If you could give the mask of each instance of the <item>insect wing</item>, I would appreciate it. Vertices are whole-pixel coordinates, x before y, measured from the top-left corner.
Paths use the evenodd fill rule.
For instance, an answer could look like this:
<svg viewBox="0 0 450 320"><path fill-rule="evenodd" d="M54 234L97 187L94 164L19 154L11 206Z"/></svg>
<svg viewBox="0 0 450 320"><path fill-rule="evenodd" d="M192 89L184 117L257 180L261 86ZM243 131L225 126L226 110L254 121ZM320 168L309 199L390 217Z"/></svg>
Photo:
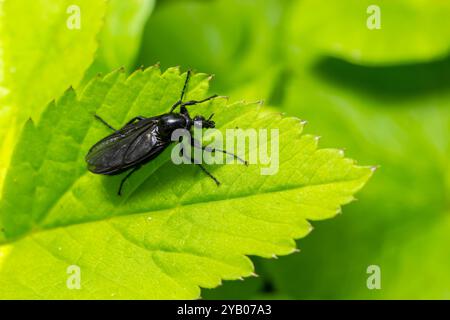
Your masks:
<svg viewBox="0 0 450 320"><path fill-rule="evenodd" d="M128 125L116 132L102 139L91 148L85 158L88 165L88 169L92 172L96 173L111 174L118 173L131 167L135 164L142 160L161 148L162 143L159 141L157 133L157 120L147 119L137 123Z"/></svg>

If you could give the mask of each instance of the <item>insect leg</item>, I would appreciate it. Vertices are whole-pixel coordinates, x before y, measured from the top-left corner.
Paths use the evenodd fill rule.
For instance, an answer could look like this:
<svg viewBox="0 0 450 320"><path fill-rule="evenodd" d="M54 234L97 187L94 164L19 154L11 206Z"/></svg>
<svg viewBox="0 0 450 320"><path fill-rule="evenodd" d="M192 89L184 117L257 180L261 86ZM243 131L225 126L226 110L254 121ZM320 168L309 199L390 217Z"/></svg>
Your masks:
<svg viewBox="0 0 450 320"><path fill-rule="evenodd" d="M169 112L170 113L172 113L176 107L177 107L182 104L182 101L180 100L176 102L171 108Z"/></svg>
<svg viewBox="0 0 450 320"><path fill-rule="evenodd" d="M212 179L213 179L217 186L221 185L220 184L220 182L204 167L200 164L195 164L199 166L202 171Z"/></svg>
<svg viewBox="0 0 450 320"><path fill-rule="evenodd" d="M191 145L195 148L201 149L205 151L213 153L214 152L221 152L225 154L233 156L235 159L244 164L248 166L248 162L233 153L229 152L228 151L216 148L212 148L207 146L202 146L200 142L192 137L191 140Z"/></svg>
<svg viewBox="0 0 450 320"><path fill-rule="evenodd" d="M101 122L106 126L112 130L114 131L118 131L114 128L103 119L99 116L95 114L94 117Z"/></svg>
<svg viewBox="0 0 450 320"><path fill-rule="evenodd" d="M124 182L135 172L139 169L140 169L140 166L137 166L127 173L127 174L121 181L118 191L118 195L121 196L121 194Z"/></svg>
<svg viewBox="0 0 450 320"><path fill-rule="evenodd" d="M215 182L218 187L221 184L219 180L212 175L203 165L195 163L195 159L191 156L190 158L188 155L183 154L183 155L186 159L190 159L191 163L193 163L199 166L201 170Z"/></svg>

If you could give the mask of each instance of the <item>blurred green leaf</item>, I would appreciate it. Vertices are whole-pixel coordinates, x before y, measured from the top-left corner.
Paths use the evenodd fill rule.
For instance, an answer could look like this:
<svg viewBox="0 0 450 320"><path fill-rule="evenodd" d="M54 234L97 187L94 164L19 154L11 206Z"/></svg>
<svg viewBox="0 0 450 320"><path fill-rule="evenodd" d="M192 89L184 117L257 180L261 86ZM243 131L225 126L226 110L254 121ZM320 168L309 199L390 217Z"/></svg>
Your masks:
<svg viewBox="0 0 450 320"><path fill-rule="evenodd" d="M121 176L103 177L86 172L84 157L90 146L110 132L92 116L96 112L117 128L134 115L153 115L167 112L168 107L178 99L185 78L175 67L161 74L157 67L135 72L129 78L122 72L114 72L103 78L95 78L81 94L71 90L55 103L50 104L38 124L28 122L15 151L5 183L4 198L0 207L0 239L3 244L0 248L0 298L195 298L199 296L199 286L209 288L217 286L224 279L235 279L252 274L253 266L247 255L267 257L292 253L295 249L294 239L305 236L311 229L308 221L333 217L340 210L340 206L352 200L353 194L363 186L372 173L370 168L357 166L336 149L317 149L315 136L301 135L302 127L298 120L265 111L256 104L235 103L228 106L225 99L217 99L209 105L193 106L191 113L209 114L216 110L215 120L219 128L276 128L280 130L280 166L278 175L262 176L257 165L210 166L211 170L223 183L219 188L195 166L176 166L169 162L170 149L148 164L125 184L125 197L115 195ZM188 100L204 97L208 88L208 75L197 73L189 84ZM82 267L82 290L68 290L66 269L71 265Z"/></svg>
<svg viewBox="0 0 450 320"><path fill-rule="evenodd" d="M446 0L427 1L423 0L380 0L376 1L366 0L350 0L328 1L325 6L321 1L311 0L296 1L291 11L291 15L289 19L287 43L296 62L296 58L304 49L313 47L320 50L325 54L342 58L355 63L384 65L425 61L445 57L450 51L450 2ZM366 22L375 12L367 9L375 4L380 10L381 29L369 29Z"/></svg>
<svg viewBox="0 0 450 320"><path fill-rule="evenodd" d="M238 281L224 281L222 285L213 289L205 290L202 291L202 299L223 300L245 300L257 295L260 291L262 289L263 281L260 277L253 277L251 278L245 278L242 282Z"/></svg>
<svg viewBox="0 0 450 320"><path fill-rule="evenodd" d="M106 9L106 2L102 0L63 0L59 1L45 0L34 1L26 0L5 0L0 3L0 123L5 124L0 127L0 192L4 175L17 134L27 117L38 119L42 110L50 100L61 95L69 85L76 85L81 79L85 71L92 61L94 53L97 47L96 36L101 27L104 13ZM69 6L77 6L80 10L80 29L68 29L67 24L75 11L68 11Z"/></svg>
<svg viewBox="0 0 450 320"><path fill-rule="evenodd" d="M449 299L450 277L448 270L450 260L450 221L449 217L450 193L450 59L424 64L378 68L361 67L333 59L310 59L304 56L286 91L285 108L289 113L300 115L311 122L309 130L323 134L325 145L346 146L348 155L366 161L374 161L382 166L373 180L359 197L361 201L350 206L344 215L330 223L319 223L319 230L299 244L304 248L301 255L283 258L265 266L274 280L276 289L295 298L338 299L348 298ZM382 274L382 289L370 291L366 288L367 267L373 264L380 265Z"/></svg>
<svg viewBox="0 0 450 320"><path fill-rule="evenodd" d="M65 89L71 85L76 85L93 59L94 54L97 47L96 37L101 25L106 6L106 2L102 0L63 0L59 1L45 0L34 1L24 0L6 0L1 3L1 23L0 32L3 75L1 81L2 90L6 93L1 102L1 106L12 106L20 111L26 117L38 118L40 113L49 101L63 93ZM66 25L75 11L68 12L68 8L75 5L80 9L80 29L71 29Z"/></svg>
<svg viewBox="0 0 450 320"><path fill-rule="evenodd" d="M133 66L141 43L142 34L145 24L153 9L155 0L109 0L104 25L99 36L99 46L94 63L89 71L87 78L98 72L104 72L121 67L125 67L128 71Z"/></svg>
<svg viewBox="0 0 450 320"><path fill-rule="evenodd" d="M216 75L217 79L213 85L221 92L229 92L239 87L245 87L256 78L269 78L276 68L277 64L271 66L271 60L278 59L279 49L279 41L281 24L284 13L283 6L287 1L269 0L262 2L258 0L219 0L215 1L182 1L163 3L158 6L148 23L144 33L143 44L138 61L139 64L148 65L160 62L163 67L179 65L185 68L196 68ZM257 91L259 100L265 98L268 92L261 88L253 87L253 91ZM249 99L254 98L254 94L243 97Z"/></svg>

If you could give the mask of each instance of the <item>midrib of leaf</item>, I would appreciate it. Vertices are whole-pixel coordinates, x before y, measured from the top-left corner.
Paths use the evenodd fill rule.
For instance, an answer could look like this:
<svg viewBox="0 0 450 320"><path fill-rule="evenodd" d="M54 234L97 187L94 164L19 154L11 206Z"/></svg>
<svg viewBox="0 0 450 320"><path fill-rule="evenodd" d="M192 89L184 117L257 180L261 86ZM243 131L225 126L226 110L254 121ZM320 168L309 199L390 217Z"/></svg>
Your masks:
<svg viewBox="0 0 450 320"><path fill-rule="evenodd" d="M238 199L255 196L255 192L257 195L263 195L272 193L285 192L291 190L300 189L306 187L334 184L342 182L342 183L352 181L354 179L346 180L327 181L326 183L318 183L314 184L310 182L314 179L314 175L302 184L297 184L286 187L289 183L283 186L279 186L265 192L261 192L262 187L267 180L266 178L263 182L254 192L249 192L246 194L233 195L229 193L218 196L221 198L209 198L202 201L186 202L182 201L184 194L179 197L181 201L174 206L156 207L144 209L134 212L120 213L118 212L123 211L123 207L119 207L115 209L115 214L114 212L105 219L110 219L116 216L121 216L154 212L163 211L174 209L179 206L187 206L194 205ZM69 187L57 200L48 211L49 213L58 204L58 200L62 199L65 194L71 191ZM133 188L128 196L129 197L145 182L143 181ZM331 160L329 158L328 162L323 163L314 171L317 172L323 167L328 165ZM240 117L232 119L233 122L234 120L245 117L252 111L250 110L245 113L241 113ZM169 157L157 167L154 169L153 173L160 167L169 162ZM307 162L309 161L304 161L299 168L300 171ZM88 223L100 220L98 219L82 222L80 223ZM286 130L280 137L291 134ZM309 139L310 143L315 143L315 138ZM150 177L157 179L158 175L152 174ZM124 199L119 203L121 204L125 203L128 199ZM231 121L222 124L225 128ZM291 161L296 161L295 157L288 160ZM194 185L200 183L199 181L194 181ZM308 159L312 157L312 154L308 154ZM74 180L72 187L76 182ZM78 202L83 205L82 201ZM318 146L314 145L314 149ZM185 193L189 191L186 189ZM231 191L232 187L228 190ZM70 224L62 226L68 226ZM81 178L80 176L77 180Z"/></svg>
<svg viewBox="0 0 450 320"><path fill-rule="evenodd" d="M234 265L226 261L219 260L211 256L204 255L197 252L191 251L178 252L170 249L171 248L159 249L154 249L147 246L143 245L127 236L119 229L112 224L106 221L102 221L109 225L112 230L127 242L132 244L135 247L148 253L151 253L150 257L155 265L160 271L164 275L180 288L187 293L189 292L188 287L176 279L176 278L165 271L163 266L159 264L154 256L154 253L161 252L172 254L176 254L194 256L197 258L204 258L217 264L223 265L238 271L240 270ZM98 276L132 292L139 297L144 298L146 297L140 292L131 287L126 286L112 278L107 277L103 274L95 271L96 267L82 264L75 260L76 264L83 267L83 270L89 270ZM68 264L74 263L66 259L65 259L44 244L39 242L38 238L32 237L34 242L54 258ZM29 286L22 284L24 288L33 290L33 291L37 296L41 296ZM169 217L174 214L176 213L174 212L169 213ZM246 239L245 237L241 237L242 239ZM67 232L69 236L73 237Z"/></svg>
<svg viewBox="0 0 450 320"><path fill-rule="evenodd" d="M138 247L146 250L152 252L163 252L173 254L186 255L198 257L206 259L225 266L230 267L238 271L238 268L234 265L225 261L220 260L212 256L205 255L198 252L192 251L176 251L169 248L160 248L158 249L152 248L145 244L144 240L144 245L135 240L128 236L121 230L112 224L110 224L113 229L119 234L120 234L122 238ZM169 220L172 215L176 214L176 212L169 212ZM252 238L250 239L259 241L260 240ZM246 238L241 236L241 238L246 239Z"/></svg>
<svg viewBox="0 0 450 320"><path fill-rule="evenodd" d="M154 255L154 253L160 252L172 254L193 256L197 258L202 258L227 267L239 272L239 268L225 260L220 260L212 256L210 256L193 251L178 251L172 250L168 247L155 249L145 245L143 245L129 237L111 223L107 221L102 221L108 224L121 238L130 243L135 247L145 251L151 253L150 257L155 265L160 271L163 274L179 287L188 292L188 288L183 284L175 279L177 278L164 271L164 266L160 265ZM88 269L92 271L97 275L114 283L117 285L133 292L139 296L144 297L141 293L116 281L116 280L106 277L102 274L94 271L96 266L92 267L81 264L77 261L75 261L76 264L82 266L84 271ZM33 237L33 241L55 258L69 264L74 263L63 258L48 247ZM251 239L252 240L261 243L265 243L262 240L255 238L229 233L234 237L245 240ZM177 213L174 211L168 213L168 219ZM213 232L224 233L220 231L215 230ZM23 287L31 289L30 287L25 286Z"/></svg>
<svg viewBox="0 0 450 320"><path fill-rule="evenodd" d="M71 184L56 200L50 207L46 212L49 213L53 210L58 203L58 201L64 197L71 189L83 176L88 175L88 173L86 172L75 179ZM221 199L212 199L207 202L226 200L227 199L233 199L248 196L253 194L249 193L247 194L242 194L242 196L233 196L228 193L223 195ZM146 181L144 180L137 184L136 184L129 194L127 196L123 196L123 200L120 201L120 204L124 204L133 193ZM252 113L252 110L248 110L247 112L241 113L239 117L234 118L231 120L223 124L222 127L225 128L232 122L237 120L248 116L248 114ZM169 158L167 158L163 161L158 163L158 166L154 168L150 176L154 177L158 177L158 175L154 175L155 170L156 171L165 164L169 162ZM166 210L176 208L174 207L162 207L146 210L149 211L153 211ZM207 201L203 201L192 203L183 203L181 202L176 205L186 205L202 203ZM262 186L267 179L265 179L261 185L257 189L257 191L260 191ZM132 115L128 114L122 122L131 117ZM178 198L182 198L189 190L185 190L185 192ZM289 135L291 132L284 132L280 137L284 135ZM118 212L124 208L119 208L114 211ZM117 215L117 213L112 213L110 217ZM200 182L195 180L194 184L198 184ZM135 97L133 104L134 104L138 97ZM257 113L253 113L255 118L257 117ZM45 216L40 220L40 221L44 220ZM233 183L234 183L238 180L234 180ZM302 186L300 184L297 188ZM82 205L83 203L81 200L80 202ZM227 106L228 108L233 106ZM232 188L228 189L232 191ZM284 190L280 188L280 191ZM126 215L125 213L120 215ZM145 87L140 90L142 91ZM97 220L91 220L94 221L99 221ZM85 137L88 135L86 133ZM146 179L150 178L148 176ZM173 194L175 192L172 190ZM264 119L266 118L260 117Z"/></svg>
<svg viewBox="0 0 450 320"><path fill-rule="evenodd" d="M222 202L239 199L243 199L264 196L270 194L284 193L295 190L303 189L311 187L323 186L341 183L356 181L362 179L350 179L346 180L341 179L334 181L328 181L324 183L308 184L304 184L287 187L279 187L268 191L243 194L235 196L230 196L226 195L218 199L210 199L202 201L190 202L185 203L181 202L173 206L144 209L135 212L131 212L120 214L114 214L106 218L75 222L58 226L47 227L34 229L30 232L18 238L14 238L1 243L4 244L9 244L21 239L29 236L32 237L37 234L58 229L62 229L68 227L87 224L96 223L103 221L108 221L119 218L137 215L147 215L151 213L167 213L171 215L174 214L173 210L182 206L186 207L209 203ZM289 225L286 223L279 222L264 219L259 220L272 223L284 224ZM301 204L304 206L314 207L313 206L303 203ZM352 197L348 200L351 201ZM119 208L118 211L123 208ZM258 240L253 238L251 239Z"/></svg>
<svg viewBox="0 0 450 320"><path fill-rule="evenodd" d="M189 291L187 287L182 284L173 277L166 272L162 266L161 267L153 256L153 252L151 256L153 262L158 268L162 274L163 274L179 287L180 287L186 291L187 294ZM116 226L111 225L112 229L116 231L116 233L120 235L124 240L134 245L134 247L138 248L147 252L151 251L144 246L140 244L136 241L130 241L132 240L128 237L127 237L115 227Z"/></svg>

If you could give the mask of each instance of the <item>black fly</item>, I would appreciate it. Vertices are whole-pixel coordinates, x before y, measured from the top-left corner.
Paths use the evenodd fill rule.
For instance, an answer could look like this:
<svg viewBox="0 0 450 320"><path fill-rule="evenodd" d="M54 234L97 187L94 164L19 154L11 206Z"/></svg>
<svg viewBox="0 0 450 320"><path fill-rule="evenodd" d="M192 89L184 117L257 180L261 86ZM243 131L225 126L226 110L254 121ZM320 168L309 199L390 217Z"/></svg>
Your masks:
<svg viewBox="0 0 450 320"><path fill-rule="evenodd" d="M116 130L98 115L94 116L114 132L101 140L91 147L85 158L88 165L88 170L96 174L115 175L130 170L124 177L121 182L118 191L118 195L121 195L122 188L125 181L144 164L155 158L165 150L171 143L171 134L177 129L185 129L190 130L193 125L199 125L203 128L215 128L215 122L211 120L212 115L207 119L200 115L191 118L186 107L208 101L218 97L214 95L202 100L194 100L183 102L183 100L190 76L190 72L188 70L180 98L171 108L169 112L164 114L148 118L141 116L134 117L129 121L120 129ZM199 142L191 138L191 143L194 148L198 148L210 152L220 152L231 155L243 163L247 164L247 162L233 154L223 150L210 148L202 146ZM197 164L201 169L205 173L219 186L220 182L200 164ZM178 107L180 108L180 113L173 111Z"/></svg>

